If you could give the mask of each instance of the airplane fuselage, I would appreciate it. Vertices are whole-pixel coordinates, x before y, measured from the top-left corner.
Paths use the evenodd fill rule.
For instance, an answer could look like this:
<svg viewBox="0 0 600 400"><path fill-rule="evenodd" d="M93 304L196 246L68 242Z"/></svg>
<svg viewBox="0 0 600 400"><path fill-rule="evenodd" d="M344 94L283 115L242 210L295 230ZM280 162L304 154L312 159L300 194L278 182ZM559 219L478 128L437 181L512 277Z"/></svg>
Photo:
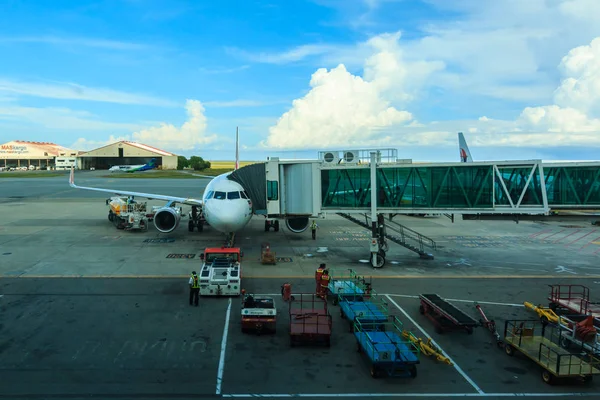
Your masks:
<svg viewBox="0 0 600 400"><path fill-rule="evenodd" d="M244 188L238 183L227 178L230 173L226 173L213 178L206 187L202 198L203 202L203 214L208 224L216 230L225 233L230 233L238 231L245 227L249 222L252 217L252 204Z"/></svg>

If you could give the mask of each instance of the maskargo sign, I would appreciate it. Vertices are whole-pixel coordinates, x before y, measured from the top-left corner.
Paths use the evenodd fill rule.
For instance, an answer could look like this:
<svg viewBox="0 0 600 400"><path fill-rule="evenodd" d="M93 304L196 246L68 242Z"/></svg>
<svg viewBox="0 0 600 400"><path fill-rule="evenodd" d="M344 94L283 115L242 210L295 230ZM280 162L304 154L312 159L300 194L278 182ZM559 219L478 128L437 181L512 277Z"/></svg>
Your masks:
<svg viewBox="0 0 600 400"><path fill-rule="evenodd" d="M0 148L0 154L22 154L29 153L27 146L23 145L1 145Z"/></svg>

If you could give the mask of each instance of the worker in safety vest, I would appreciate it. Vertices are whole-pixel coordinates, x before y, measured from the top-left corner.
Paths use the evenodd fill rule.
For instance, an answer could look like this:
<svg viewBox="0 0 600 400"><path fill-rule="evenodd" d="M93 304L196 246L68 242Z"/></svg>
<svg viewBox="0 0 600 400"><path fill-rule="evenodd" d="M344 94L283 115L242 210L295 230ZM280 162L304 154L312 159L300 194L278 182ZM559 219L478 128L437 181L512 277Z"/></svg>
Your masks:
<svg viewBox="0 0 600 400"><path fill-rule="evenodd" d="M312 239L315 240L316 240L316 231L318 227L315 220L313 220L311 224Z"/></svg>
<svg viewBox="0 0 600 400"><path fill-rule="evenodd" d="M328 287L330 279L329 272L326 268L321 276L320 285L320 292L319 296L324 299L326 299Z"/></svg>
<svg viewBox="0 0 600 400"><path fill-rule="evenodd" d="M321 278L326 267L326 264L322 263L316 271L315 273L316 293L317 294L321 293L320 292L320 288Z"/></svg>
<svg viewBox="0 0 600 400"><path fill-rule="evenodd" d="M196 273L196 271L192 271L192 274L189 280L190 291L189 300L189 304L192 305L193 301L195 306L198 306L199 300L199 279Z"/></svg>

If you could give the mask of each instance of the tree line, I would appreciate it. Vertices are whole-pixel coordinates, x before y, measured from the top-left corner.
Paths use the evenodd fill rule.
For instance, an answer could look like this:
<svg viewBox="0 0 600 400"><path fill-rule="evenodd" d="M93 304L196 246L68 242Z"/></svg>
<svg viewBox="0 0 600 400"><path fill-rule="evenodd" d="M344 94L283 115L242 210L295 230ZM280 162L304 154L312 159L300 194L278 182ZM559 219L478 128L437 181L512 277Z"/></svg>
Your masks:
<svg viewBox="0 0 600 400"><path fill-rule="evenodd" d="M202 157L196 156L192 156L188 159L184 156L178 156L177 170L182 170L185 168L191 168L196 171L202 171L206 169L211 168L211 164L209 161L205 161Z"/></svg>

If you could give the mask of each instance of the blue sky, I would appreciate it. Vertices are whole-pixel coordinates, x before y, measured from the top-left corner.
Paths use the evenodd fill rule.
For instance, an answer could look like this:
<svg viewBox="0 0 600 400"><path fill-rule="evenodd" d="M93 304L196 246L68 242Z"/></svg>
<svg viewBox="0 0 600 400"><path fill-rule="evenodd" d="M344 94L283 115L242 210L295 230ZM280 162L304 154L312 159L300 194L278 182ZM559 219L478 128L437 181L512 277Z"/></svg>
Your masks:
<svg viewBox="0 0 600 400"><path fill-rule="evenodd" d="M399 157L431 161L458 160L456 132L464 131L475 159L596 159L600 141L600 27L593 16L600 15L600 2L592 0L499 0L494 2L429 0L197 1L168 0L78 1L6 1L0 14L0 142L15 140L50 141L83 151L120 139L134 140L185 155L198 154L208 159L232 159L235 128L240 126L242 160L262 160L268 155L315 157L319 149L398 147Z"/></svg>

